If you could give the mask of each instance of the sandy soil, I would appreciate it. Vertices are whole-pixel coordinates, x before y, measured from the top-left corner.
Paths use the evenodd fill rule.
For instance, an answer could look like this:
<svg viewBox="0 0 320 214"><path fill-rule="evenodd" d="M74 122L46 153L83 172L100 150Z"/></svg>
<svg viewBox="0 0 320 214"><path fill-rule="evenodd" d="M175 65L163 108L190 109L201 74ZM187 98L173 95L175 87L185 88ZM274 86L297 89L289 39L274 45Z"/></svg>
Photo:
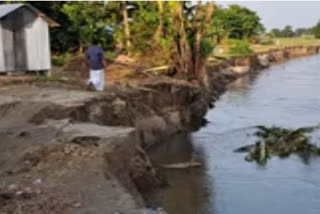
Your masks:
<svg viewBox="0 0 320 214"><path fill-rule="evenodd" d="M104 94L81 91L41 87L26 85L4 87L0 89L0 173L1 180L0 189L0 213L111 213L143 213L144 205L134 185L129 178L120 181L112 171L115 165L128 164L115 152L115 148L121 147L127 142L131 142L125 148L129 150L128 157L136 157L132 152L136 152L135 129L126 127L114 127L98 125L93 123L71 120L66 113L82 107L94 100L99 100ZM58 120L48 119L39 123L35 123L37 117L43 117L50 108L55 110L55 115L60 115ZM108 163L109 160L113 160L118 156L117 163ZM123 170L120 174L130 172Z"/></svg>

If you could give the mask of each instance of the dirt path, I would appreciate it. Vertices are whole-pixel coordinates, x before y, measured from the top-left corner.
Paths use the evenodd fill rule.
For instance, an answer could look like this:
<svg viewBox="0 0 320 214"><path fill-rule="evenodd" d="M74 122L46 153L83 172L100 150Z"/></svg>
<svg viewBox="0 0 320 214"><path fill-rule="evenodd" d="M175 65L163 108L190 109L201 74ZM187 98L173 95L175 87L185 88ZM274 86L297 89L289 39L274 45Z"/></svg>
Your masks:
<svg viewBox="0 0 320 214"><path fill-rule="evenodd" d="M29 213L123 213L134 214L143 213L144 207L143 201L137 191L134 184L129 176L130 168L143 167L146 162L136 158L136 153L145 158L143 153L139 153L139 144L135 129L126 127L114 127L99 125L89 122L85 122L86 112L80 113L83 108L93 101L110 98L113 94L97 93L61 89L33 87L21 86L8 87L0 89L0 175L1 179L0 194L0 213L12 213L16 212ZM128 164L136 160L137 166ZM121 157L120 151L128 154ZM72 121L70 114L75 114ZM118 176L124 178L119 180Z"/></svg>

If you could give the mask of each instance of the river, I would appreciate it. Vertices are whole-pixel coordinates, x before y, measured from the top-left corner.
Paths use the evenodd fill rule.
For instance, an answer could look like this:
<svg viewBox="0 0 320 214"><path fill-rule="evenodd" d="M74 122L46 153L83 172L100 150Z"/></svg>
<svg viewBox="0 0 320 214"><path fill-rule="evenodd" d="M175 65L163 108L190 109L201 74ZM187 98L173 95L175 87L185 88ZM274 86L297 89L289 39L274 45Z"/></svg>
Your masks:
<svg viewBox="0 0 320 214"><path fill-rule="evenodd" d="M276 65L262 71L257 75L240 78L230 85L229 89L215 104L215 108L209 111L206 117L209 124L193 134L181 134L171 137L163 144L152 150L154 160L159 164L189 161L193 157L203 163L203 167L183 169L170 169L162 170L169 183L168 187L146 196L148 201L156 206L162 206L171 214L287 214L318 214L320 210L320 158L292 155L284 160L273 156L264 167L244 160L245 153L234 153L233 151L240 146L254 143L256 139L254 135L255 130L254 126L261 125L293 128L316 125L320 123L320 55L309 57L301 58ZM311 136L313 143L320 144L320 132L314 132Z"/></svg>

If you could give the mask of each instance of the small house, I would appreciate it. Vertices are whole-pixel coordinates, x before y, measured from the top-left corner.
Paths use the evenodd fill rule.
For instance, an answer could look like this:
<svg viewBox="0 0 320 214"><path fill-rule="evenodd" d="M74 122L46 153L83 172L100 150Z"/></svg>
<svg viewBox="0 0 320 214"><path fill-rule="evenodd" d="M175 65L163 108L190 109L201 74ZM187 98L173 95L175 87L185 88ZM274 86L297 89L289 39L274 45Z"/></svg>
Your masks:
<svg viewBox="0 0 320 214"><path fill-rule="evenodd" d="M37 9L27 4L4 4L0 6L0 73L9 72L43 71L49 71L51 68L51 57L50 48L49 27L59 26L58 24Z"/></svg>

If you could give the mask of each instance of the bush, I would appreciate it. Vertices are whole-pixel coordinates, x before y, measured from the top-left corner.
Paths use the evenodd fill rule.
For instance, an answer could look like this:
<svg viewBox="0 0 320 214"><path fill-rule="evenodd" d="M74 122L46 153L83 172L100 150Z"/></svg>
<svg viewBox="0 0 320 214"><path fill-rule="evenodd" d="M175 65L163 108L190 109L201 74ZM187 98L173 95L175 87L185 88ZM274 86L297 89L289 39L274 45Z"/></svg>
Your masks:
<svg viewBox="0 0 320 214"><path fill-rule="evenodd" d="M235 56L243 56L252 55L253 53L252 49L250 47L250 43L246 41L240 40L230 40L230 47L229 54Z"/></svg>
<svg viewBox="0 0 320 214"><path fill-rule="evenodd" d="M66 64L64 63L67 63L74 55L70 53L65 53L67 54L56 55L52 56L52 65L55 66L60 67L64 65Z"/></svg>
<svg viewBox="0 0 320 214"><path fill-rule="evenodd" d="M263 45L273 45L274 43L274 41L272 37L270 36L261 36L259 39L259 40L258 44Z"/></svg>
<svg viewBox="0 0 320 214"><path fill-rule="evenodd" d="M206 39L202 39L204 40L201 40L200 47L201 45L201 56L202 58L206 58L208 56L213 55L214 51L214 45L212 45L212 41Z"/></svg>

